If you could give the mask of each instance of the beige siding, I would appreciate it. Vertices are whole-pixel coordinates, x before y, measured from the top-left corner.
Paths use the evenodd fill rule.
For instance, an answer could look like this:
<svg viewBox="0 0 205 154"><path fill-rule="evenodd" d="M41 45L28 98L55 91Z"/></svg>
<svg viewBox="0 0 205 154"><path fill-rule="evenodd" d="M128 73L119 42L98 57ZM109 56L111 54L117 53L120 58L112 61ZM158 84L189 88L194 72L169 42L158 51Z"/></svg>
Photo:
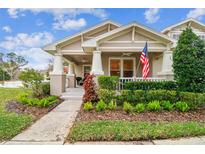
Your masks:
<svg viewBox="0 0 205 154"><path fill-rule="evenodd" d="M65 46L65 47L62 48L62 50L81 50L82 49L81 44L81 40L78 40L70 44Z"/></svg>
<svg viewBox="0 0 205 154"><path fill-rule="evenodd" d="M76 77L83 77L83 71L82 66L83 68L82 64L77 65L73 66L75 67L75 71Z"/></svg>

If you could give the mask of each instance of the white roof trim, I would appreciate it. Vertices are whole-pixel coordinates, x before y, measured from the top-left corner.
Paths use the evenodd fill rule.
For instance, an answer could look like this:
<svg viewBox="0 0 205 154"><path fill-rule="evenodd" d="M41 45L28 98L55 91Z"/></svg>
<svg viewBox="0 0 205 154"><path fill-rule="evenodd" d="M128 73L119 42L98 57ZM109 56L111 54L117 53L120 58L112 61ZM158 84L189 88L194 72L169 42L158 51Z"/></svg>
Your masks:
<svg viewBox="0 0 205 154"><path fill-rule="evenodd" d="M155 31L156 30L153 30L145 26L139 24L135 22L124 26L122 26L118 28L106 33L99 36L90 40L86 41L81 45L84 47L95 47L97 46L97 42L100 40L109 36L117 33L124 30L129 28L133 26L135 26L150 32L154 34L159 36L168 41L173 42L174 40L165 35Z"/></svg>
<svg viewBox="0 0 205 154"><path fill-rule="evenodd" d="M69 40L79 36L90 31L102 26L106 25L107 24L112 24L118 27L122 26L118 23L114 22L110 20L106 20L106 21L100 23L96 25L86 29L80 32L68 37L62 39L58 41L51 44L47 45L43 47L43 50L47 51L50 50L56 50L56 46L61 43Z"/></svg>
<svg viewBox="0 0 205 154"><path fill-rule="evenodd" d="M174 28L183 24L190 22L194 22L204 27L205 27L205 25L202 23L192 18L191 18L184 20L180 22L170 26L162 30L161 32L164 33L167 31L169 31Z"/></svg>

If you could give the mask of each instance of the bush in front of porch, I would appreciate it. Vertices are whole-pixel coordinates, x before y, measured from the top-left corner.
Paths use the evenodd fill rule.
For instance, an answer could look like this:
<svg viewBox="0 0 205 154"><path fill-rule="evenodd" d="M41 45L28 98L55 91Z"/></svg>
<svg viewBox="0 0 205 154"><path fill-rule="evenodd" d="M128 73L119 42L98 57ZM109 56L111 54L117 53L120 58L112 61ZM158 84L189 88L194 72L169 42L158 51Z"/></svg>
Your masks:
<svg viewBox="0 0 205 154"><path fill-rule="evenodd" d="M119 84L119 77L117 76L100 76L99 75L98 80L99 87L103 89L116 90Z"/></svg>
<svg viewBox="0 0 205 154"><path fill-rule="evenodd" d="M108 103L112 100L114 100L116 101L118 106L122 106L124 102L128 102L135 106L136 105L139 103L147 104L148 103L152 101L157 100L162 102L165 101L169 101L173 104L179 101L186 102L192 110L203 107L205 106L205 94L203 93L180 92L176 91L164 90L151 90L147 91L143 90L134 90L136 91L128 90L123 90L119 92L113 90L101 89L100 88L98 95L99 95L99 99L101 99L107 103Z"/></svg>
<svg viewBox="0 0 205 154"><path fill-rule="evenodd" d="M128 82L124 83L124 86L123 86L125 90L160 90L158 89L167 90L176 90L177 88L178 87L176 82L174 81L148 81L144 80L146 81L138 81Z"/></svg>

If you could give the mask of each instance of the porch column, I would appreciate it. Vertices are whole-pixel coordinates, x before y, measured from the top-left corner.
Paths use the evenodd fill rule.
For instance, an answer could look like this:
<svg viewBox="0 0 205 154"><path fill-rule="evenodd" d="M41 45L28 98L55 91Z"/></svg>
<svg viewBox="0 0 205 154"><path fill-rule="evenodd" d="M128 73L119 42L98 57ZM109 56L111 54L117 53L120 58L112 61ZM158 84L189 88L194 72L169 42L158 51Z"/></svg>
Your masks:
<svg viewBox="0 0 205 154"><path fill-rule="evenodd" d="M172 51L164 51L163 54L162 70L158 75L158 76L168 79L168 80L172 80L173 78L173 72L172 63L173 65Z"/></svg>
<svg viewBox="0 0 205 154"><path fill-rule="evenodd" d="M74 63L72 62L70 62L69 65L67 77L68 81L68 87L71 88L77 87L76 86L76 77L74 67Z"/></svg>
<svg viewBox="0 0 205 154"><path fill-rule="evenodd" d="M65 92L66 77L66 73L65 75L63 68L62 55L60 53L56 53L54 56L54 59L53 70L50 74L50 91L51 95L53 95L60 96L62 92Z"/></svg>
<svg viewBox="0 0 205 154"><path fill-rule="evenodd" d="M102 64L101 51L93 51L92 67L91 73L95 75L95 76L104 75L104 70L103 72Z"/></svg>

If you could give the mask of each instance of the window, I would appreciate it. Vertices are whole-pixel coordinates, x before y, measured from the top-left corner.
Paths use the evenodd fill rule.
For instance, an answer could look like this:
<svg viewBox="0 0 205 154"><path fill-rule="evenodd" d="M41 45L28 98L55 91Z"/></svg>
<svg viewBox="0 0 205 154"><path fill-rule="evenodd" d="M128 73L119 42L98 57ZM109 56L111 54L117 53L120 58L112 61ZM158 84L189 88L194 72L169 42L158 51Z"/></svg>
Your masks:
<svg viewBox="0 0 205 154"><path fill-rule="evenodd" d="M121 76L121 75L120 71L121 72L120 68L121 68L120 64L121 65L120 59L111 59L110 62L110 76Z"/></svg>
<svg viewBox="0 0 205 154"><path fill-rule="evenodd" d="M172 35L173 39L178 40L179 38L179 34L174 34Z"/></svg>
<svg viewBox="0 0 205 154"><path fill-rule="evenodd" d="M91 65L84 65L83 68L83 73L84 77L88 74L90 74L91 70Z"/></svg>
<svg viewBox="0 0 205 154"><path fill-rule="evenodd" d="M133 67L133 60L131 59L124 59L123 62L123 77L133 77L133 73L134 75L133 70L134 70Z"/></svg>
<svg viewBox="0 0 205 154"><path fill-rule="evenodd" d="M199 35L199 37L203 40L205 40L205 35Z"/></svg>
<svg viewBox="0 0 205 154"><path fill-rule="evenodd" d="M109 64L110 76L128 77L133 77L134 75L134 66L135 58L110 58Z"/></svg>

